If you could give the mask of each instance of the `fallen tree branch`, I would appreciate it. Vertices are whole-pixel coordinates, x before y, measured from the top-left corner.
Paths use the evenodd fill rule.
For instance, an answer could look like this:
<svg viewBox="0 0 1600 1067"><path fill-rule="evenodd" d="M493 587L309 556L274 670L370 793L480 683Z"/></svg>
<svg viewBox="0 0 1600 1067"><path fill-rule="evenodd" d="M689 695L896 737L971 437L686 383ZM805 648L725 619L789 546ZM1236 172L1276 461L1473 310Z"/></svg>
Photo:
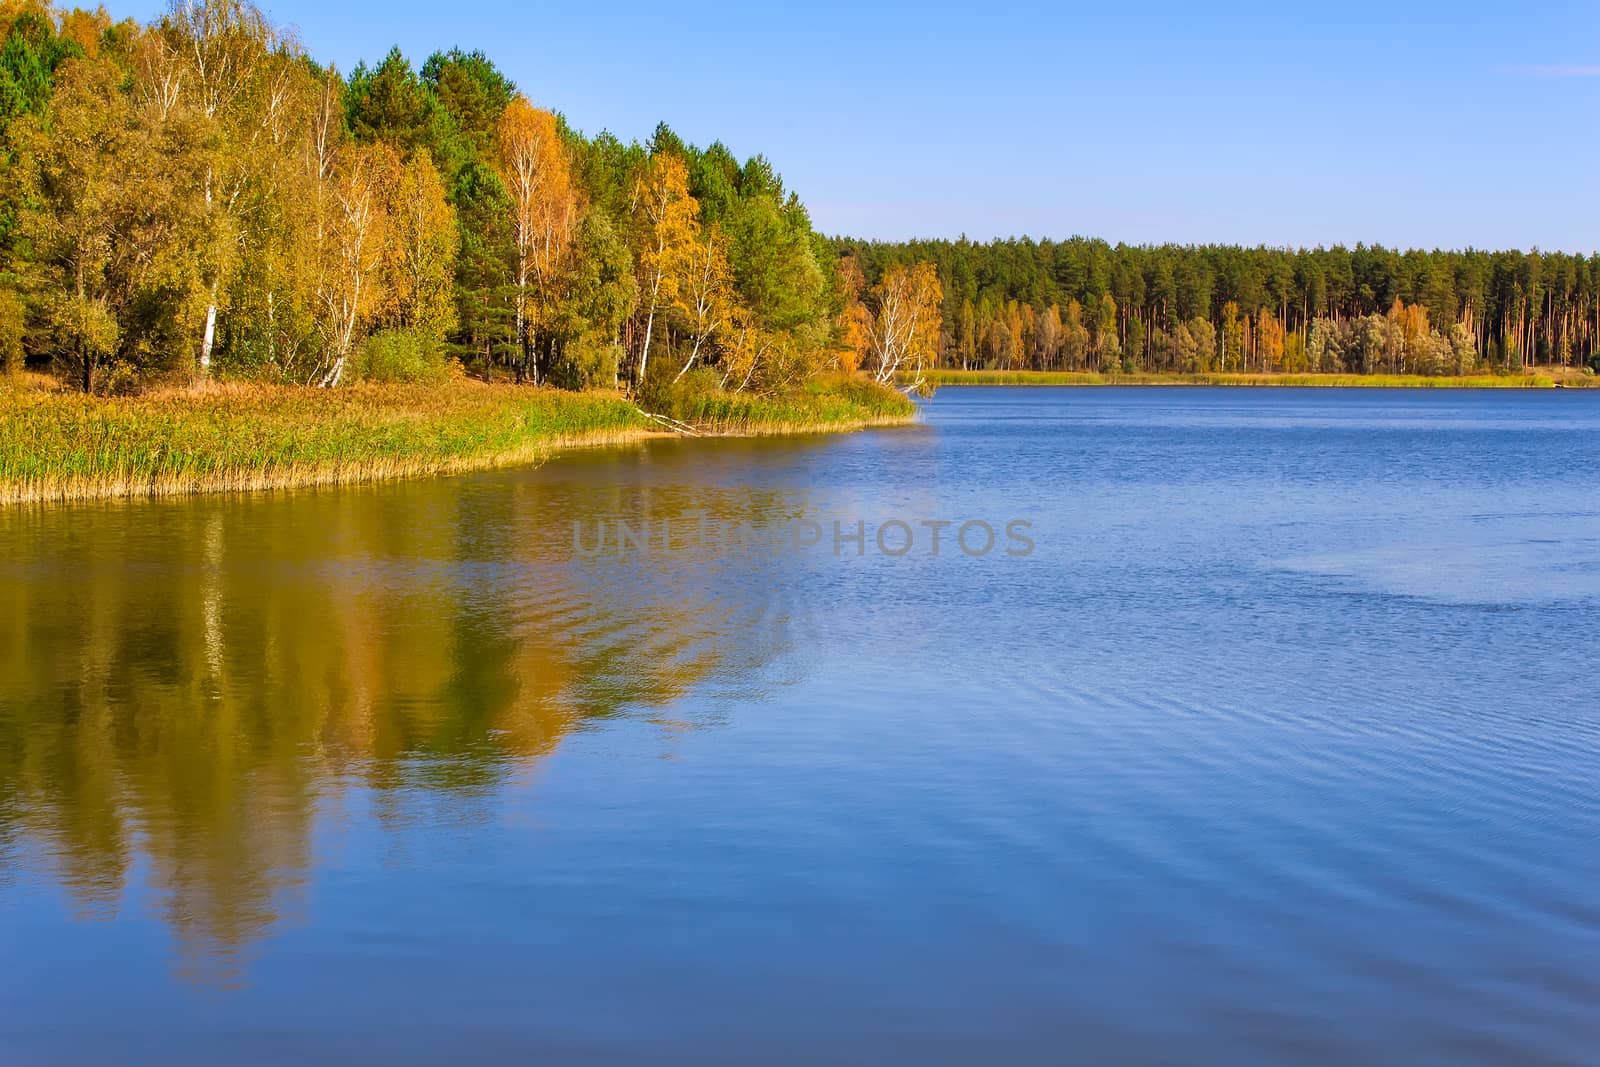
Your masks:
<svg viewBox="0 0 1600 1067"><path fill-rule="evenodd" d="M686 436L699 437L708 436L704 432L688 424L666 416L645 411L641 408L635 408L639 413L646 418L664 426L671 431Z"/></svg>

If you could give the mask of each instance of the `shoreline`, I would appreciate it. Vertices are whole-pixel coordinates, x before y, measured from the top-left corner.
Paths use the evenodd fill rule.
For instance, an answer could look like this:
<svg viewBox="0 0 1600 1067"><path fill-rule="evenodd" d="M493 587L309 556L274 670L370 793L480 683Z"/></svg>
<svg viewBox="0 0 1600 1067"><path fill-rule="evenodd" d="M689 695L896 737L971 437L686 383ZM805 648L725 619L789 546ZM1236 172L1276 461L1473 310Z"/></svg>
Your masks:
<svg viewBox="0 0 1600 1067"><path fill-rule="evenodd" d="M1002 371L935 370L924 374L925 381L936 388L961 386L1080 387L1136 386L1140 387L1189 386L1227 388L1393 388L1416 389L1523 389L1600 388L1600 379L1588 375L1542 371L1534 374L1450 376L1311 374L1103 374L1090 372Z"/></svg>
<svg viewBox="0 0 1600 1067"><path fill-rule="evenodd" d="M456 382L441 387L352 387L338 390L218 385L129 399L110 399L34 389L0 390L0 507L364 485L542 463L565 451L636 444L660 438L752 437L844 432L913 423L915 406L835 388L779 400L748 397L682 419L695 433L675 433L647 417L636 405L612 393L570 393L532 387Z"/></svg>

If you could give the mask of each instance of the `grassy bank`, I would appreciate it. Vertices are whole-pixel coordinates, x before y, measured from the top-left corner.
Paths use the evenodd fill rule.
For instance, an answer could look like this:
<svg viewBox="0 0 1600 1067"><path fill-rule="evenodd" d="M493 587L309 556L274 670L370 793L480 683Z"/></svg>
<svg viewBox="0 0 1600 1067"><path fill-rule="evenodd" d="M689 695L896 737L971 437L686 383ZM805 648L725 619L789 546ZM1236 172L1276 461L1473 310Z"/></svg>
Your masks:
<svg viewBox="0 0 1600 1067"><path fill-rule="evenodd" d="M1192 385L1241 387L1358 387L1381 388L1553 388L1556 379L1546 374L1498 375L1480 375L1459 377L1432 377L1411 375L1279 374L1104 374L1083 372L988 371L939 370L925 373L926 381L935 386L979 385L1064 386Z"/></svg>
<svg viewBox="0 0 1600 1067"><path fill-rule="evenodd" d="M537 462L563 447L633 441L664 432L629 401L613 396L461 382L438 387L363 386L335 390L221 386L128 399L101 399L42 388L0 388L0 504L353 484ZM731 398L717 411L674 413L710 433L849 429L910 418L913 411L876 392L871 399L839 386L786 401Z"/></svg>
<svg viewBox="0 0 1600 1067"><path fill-rule="evenodd" d="M800 390L778 398L726 392L681 393L660 399L661 412L711 434L753 435L842 430L903 423L916 416L916 405L899 391L859 378L838 378L811 382Z"/></svg>

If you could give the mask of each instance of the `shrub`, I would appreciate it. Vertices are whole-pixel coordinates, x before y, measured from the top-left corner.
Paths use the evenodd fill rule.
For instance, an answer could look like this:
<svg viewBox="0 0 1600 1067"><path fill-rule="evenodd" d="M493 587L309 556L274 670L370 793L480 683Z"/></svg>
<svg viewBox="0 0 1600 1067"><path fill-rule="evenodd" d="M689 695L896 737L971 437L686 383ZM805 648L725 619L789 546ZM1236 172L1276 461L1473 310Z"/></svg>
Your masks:
<svg viewBox="0 0 1600 1067"><path fill-rule="evenodd" d="M707 401L722 394L719 374L712 368L696 367L678 379L678 370L664 359L659 369L652 367L639 390L639 400L647 409L667 414L699 410Z"/></svg>
<svg viewBox="0 0 1600 1067"><path fill-rule="evenodd" d="M111 363L101 374L95 385L96 392L100 395L112 397L123 397L136 395L139 391L140 375L136 367L128 361L119 359Z"/></svg>
<svg viewBox="0 0 1600 1067"><path fill-rule="evenodd" d="M561 345L552 360L547 375L549 384L562 388L579 391L613 386L616 380L621 354L620 346L589 337L579 337Z"/></svg>
<svg viewBox="0 0 1600 1067"><path fill-rule="evenodd" d="M423 384L443 382L450 377L450 363L443 340L432 333L420 330L393 329L377 331L363 342L355 355L353 370L356 380L390 384Z"/></svg>

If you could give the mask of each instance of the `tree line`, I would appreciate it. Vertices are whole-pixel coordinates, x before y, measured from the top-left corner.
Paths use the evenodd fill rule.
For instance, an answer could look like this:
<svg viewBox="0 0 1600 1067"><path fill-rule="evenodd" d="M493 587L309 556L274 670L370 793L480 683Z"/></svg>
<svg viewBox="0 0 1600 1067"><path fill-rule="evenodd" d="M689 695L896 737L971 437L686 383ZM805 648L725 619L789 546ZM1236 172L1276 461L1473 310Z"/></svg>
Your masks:
<svg viewBox="0 0 1600 1067"><path fill-rule="evenodd" d="M1488 370L1517 371L1533 365L1592 366L1600 362L1600 256L1512 252L1394 250L1364 246L1301 250L1215 246L1132 246L1082 238L1059 241L1005 240L981 244L964 239L887 243L837 239L835 249L868 284L917 263L933 263L945 295L937 345L937 362L947 367L1125 372L1316 372L1451 375Z"/></svg>
<svg viewBox="0 0 1600 1067"><path fill-rule="evenodd" d="M0 0L0 367L47 366L88 391L128 391L152 382L217 377L331 386L355 379L416 380L466 373L567 386L781 392L822 374L866 370L882 382L915 380L928 365L1050 370L1464 373L1600 360L1600 258L1564 254L1111 245L1099 240L881 243L825 238L765 157L740 160L723 144L689 145L663 124L645 144L583 134L532 102L482 52L438 51L416 69L399 51L345 74L323 65L245 0L179 0L148 26L33 0Z"/></svg>
<svg viewBox="0 0 1600 1067"><path fill-rule="evenodd" d="M701 150L662 125L646 145L578 133L557 114L534 106L482 52L438 51L417 69L397 50L346 75L312 60L300 43L244 0L179 0L148 26L30 0L0 0L0 362L49 366L87 391L134 389L150 382L220 377L333 386L356 378L421 379L454 371L579 388L620 383L639 390L690 380L708 388L778 392L820 374L883 362L871 347L878 330L877 294L847 270L767 159L740 160L720 142ZM916 324L889 329L897 361L925 347L905 344Z"/></svg>

